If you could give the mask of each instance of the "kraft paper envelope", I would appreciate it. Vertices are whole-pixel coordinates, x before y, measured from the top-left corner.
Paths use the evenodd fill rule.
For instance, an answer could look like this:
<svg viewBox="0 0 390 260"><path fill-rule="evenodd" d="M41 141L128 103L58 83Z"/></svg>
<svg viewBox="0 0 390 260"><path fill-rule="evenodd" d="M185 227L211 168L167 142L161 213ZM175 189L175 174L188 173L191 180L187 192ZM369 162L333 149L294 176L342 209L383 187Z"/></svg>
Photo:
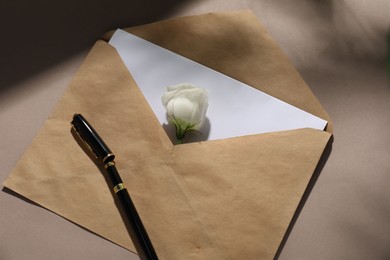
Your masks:
<svg viewBox="0 0 390 260"><path fill-rule="evenodd" d="M315 169L331 136L331 125L324 131L309 129L300 129L178 145L173 145L161 126L114 48L106 42L112 34L107 34L104 39L97 41L65 93L4 184L5 186L50 210L134 252L135 247L118 210L112 192L105 179L104 174L80 147L70 130L70 122L74 113L82 113L95 128L116 155L116 163L155 247L160 259L272 259L275 255ZM250 11L215 13L174 19L127 29L132 33L243 82L326 120L330 121L329 117L296 71Z"/></svg>

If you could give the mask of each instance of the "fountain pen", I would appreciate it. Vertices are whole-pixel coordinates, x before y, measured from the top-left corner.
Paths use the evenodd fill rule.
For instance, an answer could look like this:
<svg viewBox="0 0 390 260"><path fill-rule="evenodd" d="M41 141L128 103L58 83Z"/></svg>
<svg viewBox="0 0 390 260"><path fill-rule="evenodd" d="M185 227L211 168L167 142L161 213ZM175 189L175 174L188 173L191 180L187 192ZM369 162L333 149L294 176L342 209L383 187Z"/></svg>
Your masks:
<svg viewBox="0 0 390 260"><path fill-rule="evenodd" d="M81 114L75 114L71 123L73 129L80 139L96 158L99 161L103 164L111 182L113 189L121 204L128 220L138 240L138 242L147 260L154 260L158 259L157 255L154 249L150 239L128 192L116 168L114 160L115 156L94 129Z"/></svg>

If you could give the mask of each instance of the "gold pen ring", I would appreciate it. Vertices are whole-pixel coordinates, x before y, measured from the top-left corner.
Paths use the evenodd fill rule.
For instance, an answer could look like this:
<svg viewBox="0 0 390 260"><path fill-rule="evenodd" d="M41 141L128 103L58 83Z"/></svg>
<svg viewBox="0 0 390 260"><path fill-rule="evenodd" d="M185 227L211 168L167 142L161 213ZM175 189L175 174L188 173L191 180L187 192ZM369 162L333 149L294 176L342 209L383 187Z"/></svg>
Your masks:
<svg viewBox="0 0 390 260"><path fill-rule="evenodd" d="M115 185L113 189L115 193L119 192L119 191L127 188L125 187L124 183L120 183L116 185Z"/></svg>
<svg viewBox="0 0 390 260"><path fill-rule="evenodd" d="M115 164L115 162L114 161L110 161L104 165L105 169L106 169L111 166L114 166Z"/></svg>

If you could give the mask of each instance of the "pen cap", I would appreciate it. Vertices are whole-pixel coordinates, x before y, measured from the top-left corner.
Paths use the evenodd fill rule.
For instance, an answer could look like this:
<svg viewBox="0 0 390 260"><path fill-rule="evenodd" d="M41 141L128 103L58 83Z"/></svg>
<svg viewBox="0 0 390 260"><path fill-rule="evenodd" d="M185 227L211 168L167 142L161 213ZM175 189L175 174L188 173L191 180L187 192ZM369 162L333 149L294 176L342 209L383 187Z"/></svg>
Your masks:
<svg viewBox="0 0 390 260"><path fill-rule="evenodd" d="M75 114L71 123L74 129L81 139L85 144L90 151L100 160L105 164L106 163L114 160L115 156L101 138L93 127L89 123L81 114Z"/></svg>

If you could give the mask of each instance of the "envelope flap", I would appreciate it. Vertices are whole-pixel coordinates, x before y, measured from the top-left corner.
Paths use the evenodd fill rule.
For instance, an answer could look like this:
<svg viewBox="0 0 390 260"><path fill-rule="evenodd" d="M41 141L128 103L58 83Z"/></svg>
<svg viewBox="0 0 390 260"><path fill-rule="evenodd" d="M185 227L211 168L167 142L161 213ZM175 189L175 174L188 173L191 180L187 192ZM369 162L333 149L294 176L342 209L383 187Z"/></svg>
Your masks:
<svg viewBox="0 0 390 260"><path fill-rule="evenodd" d="M332 123L327 113L286 56L277 45L252 11L233 11L222 13L212 13L171 19L155 23L125 29L126 31L213 69L245 83L264 92L328 121L327 131L332 132ZM109 32L102 38L108 41L113 32Z"/></svg>
<svg viewBox="0 0 390 260"><path fill-rule="evenodd" d="M117 164L141 217L153 240L157 240L155 247L162 259L178 259L183 255L192 255L195 260L207 258L218 259L220 254L198 222L196 212L192 209L187 197L170 168L172 145L114 49L107 42L99 41L94 46L69 87L36 137L22 157L4 185L48 209L114 242L135 252L135 248L117 208L104 176L79 146L70 130L70 119L75 111L82 113L92 122L117 156Z"/></svg>

